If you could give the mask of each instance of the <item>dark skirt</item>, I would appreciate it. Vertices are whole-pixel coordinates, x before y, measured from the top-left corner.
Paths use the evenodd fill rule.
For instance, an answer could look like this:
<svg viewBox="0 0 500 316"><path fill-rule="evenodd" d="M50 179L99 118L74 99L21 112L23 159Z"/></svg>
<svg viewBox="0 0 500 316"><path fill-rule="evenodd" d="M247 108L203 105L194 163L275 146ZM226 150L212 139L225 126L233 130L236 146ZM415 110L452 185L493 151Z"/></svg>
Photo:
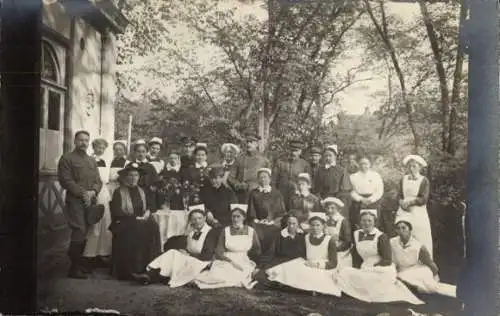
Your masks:
<svg viewBox="0 0 500 316"><path fill-rule="evenodd" d="M259 241L261 245L261 258L271 258L274 256L275 248L275 240L281 229L279 226L270 225L255 223L252 226L257 234ZM259 263L262 260L258 260Z"/></svg>
<svg viewBox="0 0 500 316"><path fill-rule="evenodd" d="M113 233L112 253L113 267L112 265L113 274L116 278L123 280L130 279L132 273L138 273L143 272L146 266L155 258L161 254L161 242L159 229L158 225L151 216L147 221L139 221L133 217L125 219L121 219L119 224L114 223L111 229Z"/></svg>

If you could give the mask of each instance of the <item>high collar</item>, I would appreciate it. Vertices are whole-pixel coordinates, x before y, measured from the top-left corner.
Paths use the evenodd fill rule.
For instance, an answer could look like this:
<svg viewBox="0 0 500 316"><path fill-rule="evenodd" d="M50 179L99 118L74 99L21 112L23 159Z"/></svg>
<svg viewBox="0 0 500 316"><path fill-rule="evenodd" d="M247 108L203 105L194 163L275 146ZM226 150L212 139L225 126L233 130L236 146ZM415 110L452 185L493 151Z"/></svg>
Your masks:
<svg viewBox="0 0 500 316"><path fill-rule="evenodd" d="M211 228L211 226L209 226L206 222L200 230L194 229L192 230L191 235L191 236L195 234L196 233L204 233L208 232Z"/></svg>
<svg viewBox="0 0 500 316"><path fill-rule="evenodd" d="M136 159L136 162L139 163L148 163L149 162L147 158L145 158L145 159L141 161L141 160Z"/></svg>
<svg viewBox="0 0 500 316"><path fill-rule="evenodd" d="M326 162L324 166L325 169L329 169L336 166L337 165L335 161L334 163L330 164L326 164Z"/></svg>
<svg viewBox="0 0 500 316"><path fill-rule="evenodd" d="M288 230L288 228L285 228L281 230L281 236L284 238L291 237L291 235ZM295 237L299 234L303 233L303 231L299 228L298 228L296 233L294 237Z"/></svg>
<svg viewBox="0 0 500 316"><path fill-rule="evenodd" d="M269 185L263 187L261 186L260 186L257 188L259 192L264 193L270 193L272 191L272 187Z"/></svg>
<svg viewBox="0 0 500 316"><path fill-rule="evenodd" d="M299 196L303 198L306 198L311 195L311 192L310 191L305 194L299 191L297 192L298 196Z"/></svg>
<svg viewBox="0 0 500 316"><path fill-rule="evenodd" d="M409 180L415 181L420 180L423 176L420 174L419 174L415 176L411 173L409 173L407 177L408 177Z"/></svg>
<svg viewBox="0 0 500 316"><path fill-rule="evenodd" d="M338 212L337 213L332 216L332 217L327 220L327 223L335 225L338 225L336 224L345 218Z"/></svg>
<svg viewBox="0 0 500 316"><path fill-rule="evenodd" d="M227 166L231 166L235 163L235 159L232 159L234 160L227 162L229 161L225 160L222 162L222 164L225 168Z"/></svg>
<svg viewBox="0 0 500 316"><path fill-rule="evenodd" d="M178 165L174 166L170 164L166 164L166 170L168 171L172 171L179 172L181 167L182 166Z"/></svg>
<svg viewBox="0 0 500 316"><path fill-rule="evenodd" d="M77 148L76 149L75 147L74 152L80 156L88 156L87 152L83 150L81 150Z"/></svg>
<svg viewBox="0 0 500 316"><path fill-rule="evenodd" d="M197 162L195 162L194 166L196 166L194 167L198 169L201 168L206 168L208 165L208 163L206 162L201 163L201 164Z"/></svg>
<svg viewBox="0 0 500 316"><path fill-rule="evenodd" d="M93 157L96 161L100 161L104 160L101 154L101 156L98 156L94 154Z"/></svg>

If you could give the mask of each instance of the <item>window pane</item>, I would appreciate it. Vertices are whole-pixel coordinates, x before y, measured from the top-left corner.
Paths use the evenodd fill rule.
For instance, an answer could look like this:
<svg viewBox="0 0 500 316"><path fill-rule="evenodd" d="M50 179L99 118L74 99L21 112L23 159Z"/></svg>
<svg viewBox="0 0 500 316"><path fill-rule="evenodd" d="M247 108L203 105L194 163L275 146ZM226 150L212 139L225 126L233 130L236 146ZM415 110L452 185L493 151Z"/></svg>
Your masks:
<svg viewBox="0 0 500 316"><path fill-rule="evenodd" d="M42 63L42 70L41 75L43 79L47 79L58 83L57 66L55 58L55 57L52 51L46 43L43 43L42 58L43 58Z"/></svg>
<svg viewBox="0 0 500 316"><path fill-rule="evenodd" d="M40 128L43 128L44 126L45 119L46 115L45 98L45 89L41 88L40 91L40 102L41 100L40 109Z"/></svg>
<svg viewBox="0 0 500 316"><path fill-rule="evenodd" d="M53 130L60 130L60 125L61 105L61 95L58 93L54 91L49 91L48 108L48 129Z"/></svg>

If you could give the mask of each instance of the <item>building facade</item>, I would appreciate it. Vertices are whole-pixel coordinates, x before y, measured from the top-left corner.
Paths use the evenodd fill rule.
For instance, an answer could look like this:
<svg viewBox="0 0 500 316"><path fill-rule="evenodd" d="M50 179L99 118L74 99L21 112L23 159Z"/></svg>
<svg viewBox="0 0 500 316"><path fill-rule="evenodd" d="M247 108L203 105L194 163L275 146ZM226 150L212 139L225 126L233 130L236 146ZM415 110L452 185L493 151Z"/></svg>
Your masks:
<svg viewBox="0 0 500 316"><path fill-rule="evenodd" d="M57 181L57 163L62 154L73 150L73 134L79 130L87 130L93 138L101 136L108 140L114 140L114 107L116 91L115 77L116 49L116 36L127 26L127 20L121 12L123 1L100 0L79 1L73 0L60 0L58 1L44 1L43 14L40 101L39 142L40 146L39 157L39 230L55 229L65 224L62 212L64 193ZM106 158L111 158L111 151L107 150Z"/></svg>

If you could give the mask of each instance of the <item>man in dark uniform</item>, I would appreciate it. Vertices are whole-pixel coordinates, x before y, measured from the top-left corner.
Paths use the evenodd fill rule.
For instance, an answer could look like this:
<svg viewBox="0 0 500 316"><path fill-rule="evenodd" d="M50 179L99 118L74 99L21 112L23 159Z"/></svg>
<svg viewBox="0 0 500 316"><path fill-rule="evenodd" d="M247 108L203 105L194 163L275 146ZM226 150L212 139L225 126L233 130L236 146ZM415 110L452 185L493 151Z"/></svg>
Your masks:
<svg viewBox="0 0 500 316"><path fill-rule="evenodd" d="M181 170L183 170L187 168L195 162L194 155L194 149L195 151L197 141L193 137L185 136L181 136L180 141L182 144L183 148L183 152L180 159L181 161Z"/></svg>
<svg viewBox="0 0 500 316"><path fill-rule="evenodd" d="M238 163L238 168L236 177L240 183L235 189L237 193L239 203L248 204L248 198L251 191L259 186L258 177L258 170L262 168L270 168L270 164L269 160L260 154L258 150L258 142L260 138L256 133L246 133L246 145L247 147L246 154L241 157Z"/></svg>
<svg viewBox="0 0 500 316"><path fill-rule="evenodd" d="M301 157L303 147L303 143L298 140L294 140L289 143L289 152L288 157L277 161L274 167L273 176L274 174L274 186L280 190L284 199L286 209L288 210L290 199L296 190L296 185L295 185L297 178L300 173L307 173L311 176L311 168L309 163Z"/></svg>
<svg viewBox="0 0 500 316"><path fill-rule="evenodd" d="M87 278L82 269L82 256L85 246L88 226L86 220L85 214L87 209L94 203L97 195L100 191L103 185L100 179L97 163L94 158L90 157L87 153L90 136L87 131L80 131L75 134L74 143L75 149L61 157L58 164L58 177L60 184L66 191L64 214L67 222L71 230L71 240L68 252L71 262L69 277L76 278Z"/></svg>
<svg viewBox="0 0 500 316"><path fill-rule="evenodd" d="M315 191L314 184L316 183L317 179L320 169L321 165L322 151L321 147L317 145L310 147L310 156L311 178L312 182L311 193L316 194L316 189Z"/></svg>

